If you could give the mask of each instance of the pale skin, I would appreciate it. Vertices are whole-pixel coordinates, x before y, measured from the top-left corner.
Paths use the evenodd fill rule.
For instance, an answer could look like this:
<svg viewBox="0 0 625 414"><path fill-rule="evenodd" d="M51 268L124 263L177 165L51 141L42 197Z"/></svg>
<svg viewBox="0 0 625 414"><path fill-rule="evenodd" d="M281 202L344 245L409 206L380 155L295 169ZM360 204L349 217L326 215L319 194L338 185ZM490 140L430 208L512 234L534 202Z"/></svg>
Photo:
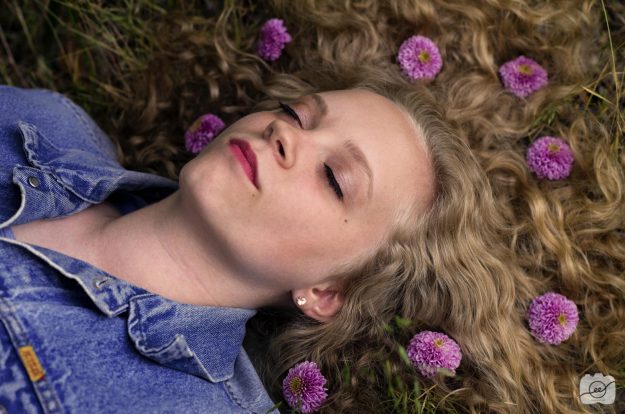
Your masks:
<svg viewBox="0 0 625 414"><path fill-rule="evenodd" d="M421 136L408 115L393 102L372 92L361 90L344 90L319 93L317 99L307 95L289 104L303 125L283 110L256 112L242 118L227 128L196 157L184 166L179 177L179 190L160 201L125 215L112 210L91 226L72 235L77 246L85 246L76 255L112 274L155 293L179 302L199 305L250 308L295 303L297 297L306 297L306 304L297 307L311 318L327 322L341 307L344 301L340 282L332 277L340 264L356 261L371 254L375 245L386 238L396 209L409 209L415 202L424 208L431 196L432 180L431 168ZM228 141L234 137L248 141L257 155L259 189L250 181L228 147ZM348 140L362 152L372 175L370 194L368 177L344 149ZM330 185L324 163L331 169L342 194L342 200Z"/></svg>

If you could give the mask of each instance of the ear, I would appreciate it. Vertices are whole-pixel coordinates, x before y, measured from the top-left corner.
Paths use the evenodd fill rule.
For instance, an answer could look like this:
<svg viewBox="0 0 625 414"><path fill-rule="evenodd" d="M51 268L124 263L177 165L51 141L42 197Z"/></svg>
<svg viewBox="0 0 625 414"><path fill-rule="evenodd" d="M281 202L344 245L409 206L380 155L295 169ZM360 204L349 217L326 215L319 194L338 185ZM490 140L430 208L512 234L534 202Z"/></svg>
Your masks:
<svg viewBox="0 0 625 414"><path fill-rule="evenodd" d="M292 300L301 311L309 317L322 322L326 322L332 319L336 313L340 310L344 302L344 297L341 286L337 283L333 282L329 282L320 284L307 288L292 290ZM302 304L298 304L298 298L304 298L307 300Z"/></svg>

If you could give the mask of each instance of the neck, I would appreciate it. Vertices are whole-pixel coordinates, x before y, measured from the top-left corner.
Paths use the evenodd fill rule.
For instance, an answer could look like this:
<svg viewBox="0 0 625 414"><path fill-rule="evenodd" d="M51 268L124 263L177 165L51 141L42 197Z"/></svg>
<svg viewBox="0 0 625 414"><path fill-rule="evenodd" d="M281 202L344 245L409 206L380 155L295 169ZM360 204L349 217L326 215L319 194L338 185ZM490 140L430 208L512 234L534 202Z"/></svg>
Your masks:
<svg viewBox="0 0 625 414"><path fill-rule="evenodd" d="M283 302L285 294L264 286L251 286L249 280L237 276L235 269L217 243L213 243L209 234L202 234L181 201L178 190L165 199L125 215L108 220L97 229L95 238L90 233L92 250L96 256L95 264L113 275L151 292L181 303L209 306L255 308Z"/></svg>

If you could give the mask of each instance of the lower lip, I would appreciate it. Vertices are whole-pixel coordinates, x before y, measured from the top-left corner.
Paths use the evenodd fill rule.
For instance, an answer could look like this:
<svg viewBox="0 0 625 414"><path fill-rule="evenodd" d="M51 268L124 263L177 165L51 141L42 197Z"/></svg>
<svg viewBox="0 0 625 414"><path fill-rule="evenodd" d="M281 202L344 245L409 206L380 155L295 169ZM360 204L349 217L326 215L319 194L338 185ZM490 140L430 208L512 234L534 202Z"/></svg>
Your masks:
<svg viewBox="0 0 625 414"><path fill-rule="evenodd" d="M229 144L230 149L237 160L242 167L249 180L254 184L254 174L253 170L251 166L244 155L241 149L238 145L233 144Z"/></svg>

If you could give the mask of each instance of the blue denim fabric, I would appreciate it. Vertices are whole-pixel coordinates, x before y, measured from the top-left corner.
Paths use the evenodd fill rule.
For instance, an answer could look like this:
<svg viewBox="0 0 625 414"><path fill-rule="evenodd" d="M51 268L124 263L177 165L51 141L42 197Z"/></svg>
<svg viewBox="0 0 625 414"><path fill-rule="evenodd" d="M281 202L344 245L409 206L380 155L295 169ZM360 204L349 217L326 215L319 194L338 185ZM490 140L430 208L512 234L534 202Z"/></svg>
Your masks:
<svg viewBox="0 0 625 414"><path fill-rule="evenodd" d="M16 241L10 229L10 225L74 214L93 204L109 200L124 214L171 195L179 186L176 182L156 175L126 170L116 162L114 145L85 112L64 96L51 91L0 86L0 321L0 407L11 413L174 413L266 413L274 407L242 346L246 323L256 312L250 309L206 307L176 303L121 280L88 263L43 247Z"/></svg>

